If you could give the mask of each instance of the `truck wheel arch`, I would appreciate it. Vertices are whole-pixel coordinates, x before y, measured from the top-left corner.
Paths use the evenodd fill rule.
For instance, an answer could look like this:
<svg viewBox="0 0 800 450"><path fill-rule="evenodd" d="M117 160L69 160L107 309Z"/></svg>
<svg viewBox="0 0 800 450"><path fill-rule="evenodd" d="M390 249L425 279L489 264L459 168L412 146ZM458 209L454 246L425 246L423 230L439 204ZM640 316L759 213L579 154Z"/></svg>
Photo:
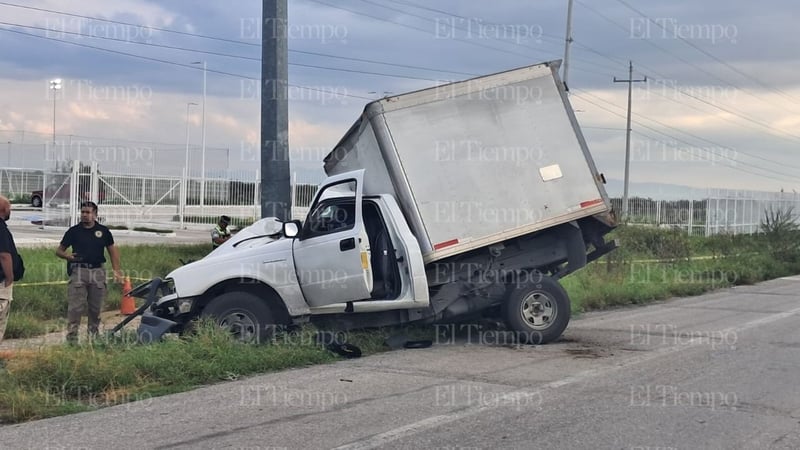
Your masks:
<svg viewBox="0 0 800 450"><path fill-rule="evenodd" d="M196 315L202 314L202 310L214 299L226 293L233 292L243 292L254 295L265 302L269 308L271 313L277 324L284 325L290 324L291 318L281 297L272 287L258 280L247 278L241 278L239 279L232 279L221 282L215 285L206 291L195 306Z"/></svg>

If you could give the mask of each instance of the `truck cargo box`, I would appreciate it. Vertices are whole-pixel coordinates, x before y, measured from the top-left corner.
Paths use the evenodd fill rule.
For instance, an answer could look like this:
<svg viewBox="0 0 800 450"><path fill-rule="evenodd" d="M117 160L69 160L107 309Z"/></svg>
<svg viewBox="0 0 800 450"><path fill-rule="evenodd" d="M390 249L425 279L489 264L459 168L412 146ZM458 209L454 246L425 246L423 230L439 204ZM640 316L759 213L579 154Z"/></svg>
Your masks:
<svg viewBox="0 0 800 450"><path fill-rule="evenodd" d="M369 103L360 117L325 160L324 168L328 176L365 168L364 196L390 193L395 196L422 250L427 263L581 218L610 211L610 203L557 72L561 61L554 61L389 97Z"/></svg>

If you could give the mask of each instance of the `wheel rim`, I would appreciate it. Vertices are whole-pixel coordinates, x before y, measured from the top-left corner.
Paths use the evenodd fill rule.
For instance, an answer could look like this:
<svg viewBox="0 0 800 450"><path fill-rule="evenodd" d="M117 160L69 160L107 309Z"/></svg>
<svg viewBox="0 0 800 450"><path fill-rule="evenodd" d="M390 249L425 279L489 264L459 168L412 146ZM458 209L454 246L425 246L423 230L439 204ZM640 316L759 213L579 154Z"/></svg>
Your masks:
<svg viewBox="0 0 800 450"><path fill-rule="evenodd" d="M235 311L227 314L218 320L219 327L230 332L236 340L244 342L252 342L257 335L258 331L257 322L248 315L240 311Z"/></svg>
<svg viewBox="0 0 800 450"><path fill-rule="evenodd" d="M523 320L528 326L535 330L542 330L546 329L552 325L556 319L558 314L558 307L555 301L544 292L532 292L525 297L520 305L520 313Z"/></svg>

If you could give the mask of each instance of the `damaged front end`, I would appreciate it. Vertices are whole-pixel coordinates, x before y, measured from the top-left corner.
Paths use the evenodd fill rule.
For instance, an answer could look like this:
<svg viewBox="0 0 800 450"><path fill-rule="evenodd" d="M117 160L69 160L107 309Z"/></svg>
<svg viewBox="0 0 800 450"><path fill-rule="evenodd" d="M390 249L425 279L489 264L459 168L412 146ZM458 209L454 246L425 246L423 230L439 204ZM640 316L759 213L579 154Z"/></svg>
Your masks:
<svg viewBox="0 0 800 450"><path fill-rule="evenodd" d="M159 278L155 278L132 289L129 295L146 300L144 304L112 329L109 334L114 334L136 317L141 316L141 321L137 331L137 338L139 343L151 343L159 340L168 332L174 331L177 322L164 318L170 316L174 313L173 309L177 296L172 281Z"/></svg>

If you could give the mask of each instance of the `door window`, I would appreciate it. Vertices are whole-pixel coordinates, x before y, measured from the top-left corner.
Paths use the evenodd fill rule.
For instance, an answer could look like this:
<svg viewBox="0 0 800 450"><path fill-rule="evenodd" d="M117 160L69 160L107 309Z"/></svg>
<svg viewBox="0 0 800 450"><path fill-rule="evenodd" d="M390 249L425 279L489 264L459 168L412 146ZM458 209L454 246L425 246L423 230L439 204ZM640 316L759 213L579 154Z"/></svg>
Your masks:
<svg viewBox="0 0 800 450"><path fill-rule="evenodd" d="M354 229L356 220L355 193L356 184L354 180L327 187L321 194L318 201L313 207L303 228L302 239L314 237Z"/></svg>

